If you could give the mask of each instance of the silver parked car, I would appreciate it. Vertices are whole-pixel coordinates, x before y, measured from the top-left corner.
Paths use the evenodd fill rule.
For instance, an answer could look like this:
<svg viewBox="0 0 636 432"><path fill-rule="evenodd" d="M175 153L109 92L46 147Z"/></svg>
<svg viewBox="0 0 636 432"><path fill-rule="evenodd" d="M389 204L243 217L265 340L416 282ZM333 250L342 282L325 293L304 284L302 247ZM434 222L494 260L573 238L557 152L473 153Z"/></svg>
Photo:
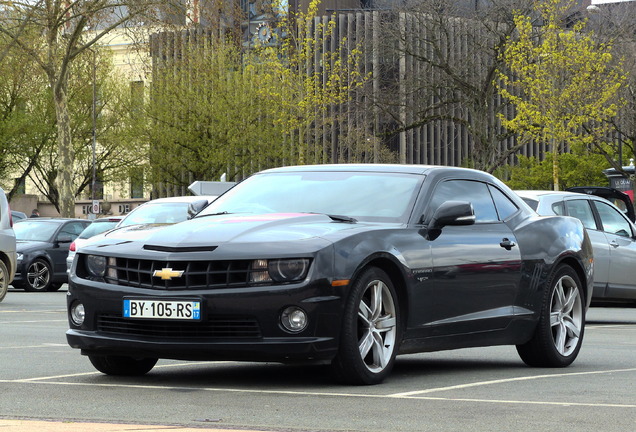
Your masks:
<svg viewBox="0 0 636 432"><path fill-rule="evenodd" d="M69 245L69 253L66 259L67 267L67 273L69 273L76 251L83 245L89 241L89 239L97 235L105 232L115 227L125 216L110 216L96 219L82 231L76 239Z"/></svg>
<svg viewBox="0 0 636 432"><path fill-rule="evenodd" d="M16 241L15 234L12 227L13 224L9 204L4 191L0 187L0 302L6 296L9 284L11 284L15 275L17 259L16 250Z"/></svg>
<svg viewBox="0 0 636 432"><path fill-rule="evenodd" d="M636 301L636 226L630 221L625 212L620 209L604 198L583 193L552 191L514 191L528 204L541 215L566 215L579 218L587 230L592 243L594 256L594 279L593 302L606 301L632 302Z"/></svg>
<svg viewBox="0 0 636 432"><path fill-rule="evenodd" d="M96 219L70 246L66 261L67 265L67 273L70 274L75 254L79 248L105 237L115 237L120 236L127 239L134 237L139 230L157 229L167 225L187 220L217 198L217 196L181 196L177 197L160 198L149 201L140 205L124 216ZM106 228L106 224L111 225ZM111 222L116 219L115 223Z"/></svg>

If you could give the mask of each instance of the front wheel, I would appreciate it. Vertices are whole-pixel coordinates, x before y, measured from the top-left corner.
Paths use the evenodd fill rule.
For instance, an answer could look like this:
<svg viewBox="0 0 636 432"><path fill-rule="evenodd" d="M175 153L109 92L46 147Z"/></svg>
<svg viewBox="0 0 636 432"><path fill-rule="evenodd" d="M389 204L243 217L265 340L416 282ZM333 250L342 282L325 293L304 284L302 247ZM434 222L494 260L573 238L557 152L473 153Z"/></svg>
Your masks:
<svg viewBox="0 0 636 432"><path fill-rule="evenodd" d="M28 264L26 282L24 286L24 290L31 292L41 292L48 291L51 285L52 271L50 266L47 261L39 258Z"/></svg>
<svg viewBox="0 0 636 432"><path fill-rule="evenodd" d="M362 384L367 385L381 383L390 372L394 364L401 336L400 312L398 298L392 282L386 273L379 268L371 267L362 272L360 276L353 282L343 315L339 351L332 364L336 374L342 381L352 384Z"/></svg>
<svg viewBox="0 0 636 432"><path fill-rule="evenodd" d="M127 376L140 376L145 374L151 370L155 365L159 359L153 358L140 358L140 359L124 356L112 356L108 355L104 356L98 356L88 355L89 359L93 366L99 371L108 375Z"/></svg>
<svg viewBox="0 0 636 432"><path fill-rule="evenodd" d="M583 340L585 321L585 302L582 285L576 272L569 266L565 265L559 267L551 279L545 294L540 318L535 333L530 341L522 345L517 345L517 350L522 360L530 366L543 367L565 367L571 364L576 358L580 350Z"/></svg>

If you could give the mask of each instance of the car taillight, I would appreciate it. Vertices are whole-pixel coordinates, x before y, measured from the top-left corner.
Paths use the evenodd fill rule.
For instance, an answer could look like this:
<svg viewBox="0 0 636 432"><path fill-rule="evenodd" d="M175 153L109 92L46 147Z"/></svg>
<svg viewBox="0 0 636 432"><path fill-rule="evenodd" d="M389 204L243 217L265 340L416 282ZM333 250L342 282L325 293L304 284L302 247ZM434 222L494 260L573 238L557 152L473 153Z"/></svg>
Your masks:
<svg viewBox="0 0 636 432"><path fill-rule="evenodd" d="M74 252L76 251L76 247L75 242L72 242L69 247L69 251L73 251Z"/></svg>

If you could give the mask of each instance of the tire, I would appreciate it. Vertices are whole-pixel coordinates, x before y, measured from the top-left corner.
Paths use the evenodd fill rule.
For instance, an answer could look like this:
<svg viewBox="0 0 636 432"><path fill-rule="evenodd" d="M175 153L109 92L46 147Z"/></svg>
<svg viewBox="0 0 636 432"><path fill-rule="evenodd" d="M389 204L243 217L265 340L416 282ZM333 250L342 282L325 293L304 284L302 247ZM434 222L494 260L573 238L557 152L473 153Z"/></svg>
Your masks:
<svg viewBox="0 0 636 432"><path fill-rule="evenodd" d="M7 268L5 264L1 259L0 262L0 302L4 299L7 293L9 284L9 274Z"/></svg>
<svg viewBox="0 0 636 432"><path fill-rule="evenodd" d="M565 367L570 365L577 357L583 341L585 322L585 300L582 285L577 274L570 266L561 265L549 281L548 288L545 292L540 318L534 334L530 341L521 345L517 345L517 350L522 360L529 366L542 367Z"/></svg>
<svg viewBox="0 0 636 432"><path fill-rule="evenodd" d="M137 358L122 356L96 356L88 355L89 359L93 366L99 371L108 375L125 376L140 376L145 374L151 370L155 365L159 359L153 358Z"/></svg>
<svg viewBox="0 0 636 432"><path fill-rule="evenodd" d="M24 285L24 290L31 292L44 292L49 290L51 285L52 270L50 264L45 260L38 258L29 264L27 271L26 282Z"/></svg>
<svg viewBox="0 0 636 432"><path fill-rule="evenodd" d="M385 272L375 267L369 267L363 271L353 283L346 303L342 320L342 328L338 353L331 364L337 377L345 383L360 385L380 384L391 372L401 339L402 329L398 298L392 282Z"/></svg>

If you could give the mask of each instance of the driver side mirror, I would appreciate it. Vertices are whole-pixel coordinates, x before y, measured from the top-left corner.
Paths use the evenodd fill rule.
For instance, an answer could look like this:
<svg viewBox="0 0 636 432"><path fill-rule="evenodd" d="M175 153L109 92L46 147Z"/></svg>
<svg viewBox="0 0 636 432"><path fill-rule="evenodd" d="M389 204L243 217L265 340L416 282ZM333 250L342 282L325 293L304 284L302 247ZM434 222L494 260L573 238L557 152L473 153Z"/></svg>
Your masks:
<svg viewBox="0 0 636 432"><path fill-rule="evenodd" d="M443 227L448 226L455 226L470 225L474 224L476 220L473 207L470 202L458 201L446 201L436 210L428 225L427 236L430 240L433 240L439 236Z"/></svg>
<svg viewBox="0 0 636 432"><path fill-rule="evenodd" d="M67 234L60 234L57 238L57 242L60 243L70 243L74 240L72 236Z"/></svg>
<svg viewBox="0 0 636 432"><path fill-rule="evenodd" d="M204 209L210 203L206 200L198 200L191 203L190 204L189 202L187 214L188 212L188 219L191 219Z"/></svg>

